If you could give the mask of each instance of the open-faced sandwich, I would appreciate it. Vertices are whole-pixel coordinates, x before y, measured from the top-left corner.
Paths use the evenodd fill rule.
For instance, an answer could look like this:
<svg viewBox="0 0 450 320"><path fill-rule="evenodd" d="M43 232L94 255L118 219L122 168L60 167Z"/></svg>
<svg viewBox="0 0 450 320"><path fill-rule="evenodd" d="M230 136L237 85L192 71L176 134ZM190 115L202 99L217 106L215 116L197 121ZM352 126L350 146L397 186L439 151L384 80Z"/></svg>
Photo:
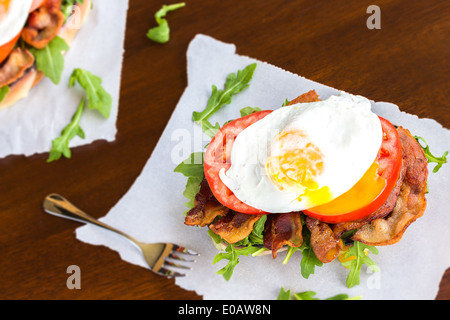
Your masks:
<svg viewBox="0 0 450 320"><path fill-rule="evenodd" d="M261 110L257 108L245 108L242 117L228 122L220 128L202 120L201 126L215 129L199 167L184 167L183 163L174 170L189 177L185 196L192 194L192 189L196 190L185 218L185 225L206 227L215 244L223 253L217 255L213 263L227 258L231 262L219 272L229 279L238 261L236 257L240 255L271 253L275 259L280 250L288 250L286 257L290 257L298 248L303 253L302 275L307 278L314 271L314 267L339 259L344 266L352 266L358 271L362 264L350 261L360 254L365 263L373 266L374 262L366 255L370 251L377 254L376 247L398 243L410 224L423 215L426 207L428 160L422 147L408 129L396 125L372 112L369 99L342 92L322 100L312 89L275 110ZM356 280L347 280L348 287L359 283L359 275ZM200 186L194 189L196 179Z"/></svg>
<svg viewBox="0 0 450 320"><path fill-rule="evenodd" d="M91 9L91 0L0 0L0 108L8 107L14 104L19 100L27 96L29 92L44 76L48 76L53 82L58 83L61 75L61 62L58 56L69 48L75 36Z"/></svg>

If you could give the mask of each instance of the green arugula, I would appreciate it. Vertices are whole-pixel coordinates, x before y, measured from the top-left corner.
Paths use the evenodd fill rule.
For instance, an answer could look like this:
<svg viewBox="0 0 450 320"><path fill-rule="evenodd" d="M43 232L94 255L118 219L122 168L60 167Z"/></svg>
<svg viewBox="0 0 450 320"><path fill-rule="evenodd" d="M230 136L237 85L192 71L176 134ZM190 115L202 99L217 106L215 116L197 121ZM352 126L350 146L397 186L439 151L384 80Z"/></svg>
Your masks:
<svg viewBox="0 0 450 320"><path fill-rule="evenodd" d="M35 57L36 61L37 69L41 71L55 84L59 84L64 68L64 57L63 52L68 50L69 48L68 44L59 36L55 36L55 38L51 41L48 44L45 48L39 50L34 48L31 49L32 53Z"/></svg>
<svg viewBox="0 0 450 320"><path fill-rule="evenodd" d="M207 119L216 112L222 107L231 103L233 95L239 93L243 90L248 87L250 82L252 78L257 65L256 63L252 63L243 69L228 75L223 90L218 90L214 84L212 87L212 92L207 104L206 108L201 112L194 111L193 116L194 121L200 124Z"/></svg>
<svg viewBox="0 0 450 320"><path fill-rule="evenodd" d="M255 112L261 111L261 109L257 107L253 108L249 106L247 107L246 107L240 110L240 114L242 118L243 117L251 114Z"/></svg>
<svg viewBox="0 0 450 320"><path fill-rule="evenodd" d="M443 164L447 163L447 158L446 156L448 155L449 151L445 151L443 155L441 157L437 157L430 153L429 147L427 143L423 138L418 136L414 136L414 137L421 146L424 151L425 155L427 159L428 163L437 163L432 172L435 173L441 168ZM424 146L420 143L421 141L426 144Z"/></svg>
<svg viewBox="0 0 450 320"><path fill-rule="evenodd" d="M221 238L221 237L210 230L208 230L208 234L216 244L224 243L228 244L224 252L218 253L214 258L213 265L222 260L228 260L227 265L218 271L217 274L221 274L226 281L230 280L236 266L239 262L239 256L246 256L250 255L254 256L266 250L265 248L261 248L263 241L263 235L264 227L267 217L265 214L254 225L252 231L248 237L240 241L233 244L228 243Z"/></svg>
<svg viewBox="0 0 450 320"><path fill-rule="evenodd" d="M221 128L219 123L217 121L216 124L214 126L207 120L202 120L201 123L202 131L211 138L215 137L214 136L220 129Z"/></svg>
<svg viewBox="0 0 450 320"><path fill-rule="evenodd" d="M112 105L112 98L110 94L103 88L102 83L102 79L88 71L78 68L73 70L72 74L69 79L69 87L73 87L77 81L85 91L87 96L88 106L89 109L94 109L100 112L105 118L109 118Z"/></svg>
<svg viewBox="0 0 450 320"><path fill-rule="evenodd" d="M259 248L250 244L246 246L241 248L237 248L237 245L233 244L228 244L227 248L225 249L226 253L220 253L215 256L213 260L213 265L220 261L224 259L228 260L227 265L218 271L217 270L217 274L222 275L226 281L230 280L233 273L234 269L239 262L239 256L246 256L251 255L260 250Z"/></svg>
<svg viewBox="0 0 450 320"><path fill-rule="evenodd" d="M67 158L71 158L71 151L69 145L69 141L73 139L76 135L84 139L85 137L84 131L82 129L79 124L84 110L85 103L85 99L83 98L80 103L75 113L72 118L72 121L62 130L61 135L52 141L52 149L50 150L49 157L46 162L51 162L60 159L62 155Z"/></svg>
<svg viewBox="0 0 450 320"><path fill-rule="evenodd" d="M203 132L211 138L215 137L214 136L221 128L220 124L217 121L214 126L207 120L203 120L200 122ZM243 117L258 111L261 111L261 109L257 107L254 108L250 107L246 107L240 110L241 117ZM234 120L230 120L226 122L225 121L224 125L228 123L229 122L233 121Z"/></svg>
<svg viewBox="0 0 450 320"><path fill-rule="evenodd" d="M300 249L302 254L301 267L301 273L304 278L308 279L311 274L314 274L316 266L320 267L324 265L316 256L314 252L310 242L311 234L308 228L304 224L302 231L303 242L299 249Z"/></svg>
<svg viewBox="0 0 450 320"><path fill-rule="evenodd" d="M200 191L200 184L203 179L204 171L203 164L203 160L204 152L196 152L191 154L188 158L179 164L174 170L174 171L182 174L188 178L185 189L182 195L187 198L189 201L185 203L188 209L183 213L185 214L192 208L194 207L194 202L196 194Z"/></svg>
<svg viewBox="0 0 450 320"><path fill-rule="evenodd" d="M169 11L173 11L185 6L185 3L177 3L170 5L163 5L161 9L156 12L154 16L158 26L150 29L147 34L147 37L152 40L159 43L165 43L169 41L170 37L170 29L167 20L164 18Z"/></svg>
<svg viewBox="0 0 450 320"><path fill-rule="evenodd" d="M263 236L264 226L267 216L263 215L254 225L253 229L249 236L242 240L234 244L230 244L225 241L218 235L209 230L208 233L215 243L219 244L222 243L228 244L225 250L226 252L217 254L213 260L213 264L214 264L224 259L229 261L226 265L216 273L223 276L226 281L230 280L236 266L239 262L239 256L246 256L250 255L254 256L266 250L265 248L261 248L263 241Z"/></svg>
<svg viewBox="0 0 450 320"><path fill-rule="evenodd" d="M373 271L375 272L379 271L378 267L377 267L375 262L368 256L369 251L374 254L378 254L378 249L373 246L369 246L363 243L354 240L353 246L344 254L344 257L347 261L340 262L344 267L348 267L350 270L346 282L347 287L350 288L360 284L360 273L362 265L365 264ZM352 258L351 261L347 259Z"/></svg>
<svg viewBox="0 0 450 320"><path fill-rule="evenodd" d="M283 287L281 287L277 300L320 300L314 296L316 296L316 292L312 291L308 291L296 293L295 292L291 298L291 291L289 290L286 291ZM326 299L324 300L361 300L361 296L350 297L346 294L338 294L336 295Z"/></svg>
<svg viewBox="0 0 450 320"><path fill-rule="evenodd" d="M7 84L6 86L0 87L0 102L2 102L10 91L10 88Z"/></svg>

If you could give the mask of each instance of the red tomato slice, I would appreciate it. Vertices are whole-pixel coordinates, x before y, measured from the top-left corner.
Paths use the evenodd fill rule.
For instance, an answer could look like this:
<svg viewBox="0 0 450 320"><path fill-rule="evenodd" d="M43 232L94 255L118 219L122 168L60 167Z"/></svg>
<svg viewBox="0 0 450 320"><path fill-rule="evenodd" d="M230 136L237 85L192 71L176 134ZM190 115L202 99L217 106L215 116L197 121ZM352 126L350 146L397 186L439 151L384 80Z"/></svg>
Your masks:
<svg viewBox="0 0 450 320"><path fill-rule="evenodd" d="M9 55L13 49L19 38L21 34L20 32L18 35L7 43L1 46L0 47L0 63L4 61Z"/></svg>
<svg viewBox="0 0 450 320"><path fill-rule="evenodd" d="M230 122L224 126L216 134L210 143L206 151L204 158L204 168L205 176L214 195L221 204L235 211L248 214L263 214L263 211L247 205L238 199L234 194L220 179L219 173L222 168L228 170L231 165L230 160L232 146L238 134L253 123L263 118L273 111L270 110L253 113L249 115Z"/></svg>
<svg viewBox="0 0 450 320"><path fill-rule="evenodd" d="M378 153L377 158L372 166L365 175L351 190L327 204L303 211L307 215L327 223L336 223L360 220L376 210L386 202L399 177L402 161L401 150L401 146L397 130L390 122L383 118L379 117L381 122L383 133L383 137L382 144ZM375 190L376 180L378 184L380 180L385 180L384 187ZM364 195L367 198L363 199Z"/></svg>

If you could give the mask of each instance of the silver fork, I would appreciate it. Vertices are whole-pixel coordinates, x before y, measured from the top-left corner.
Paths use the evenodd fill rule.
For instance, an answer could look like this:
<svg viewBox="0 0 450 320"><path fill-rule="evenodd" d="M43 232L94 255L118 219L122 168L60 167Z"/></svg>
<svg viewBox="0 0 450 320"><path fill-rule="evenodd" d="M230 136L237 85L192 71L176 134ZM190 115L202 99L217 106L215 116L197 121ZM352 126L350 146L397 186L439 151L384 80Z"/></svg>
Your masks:
<svg viewBox="0 0 450 320"><path fill-rule="evenodd" d="M114 232L124 237L133 243L142 253L147 264L154 273L165 276L170 278L179 276L183 276L186 274L172 270L170 268L187 269L192 269L185 265L173 262L169 259L187 262L195 262L195 260L186 259L183 255L198 256L199 254L193 251L172 243L143 243L124 233L92 217L75 206L62 196L57 194L50 194L43 200L43 208L47 213L86 224L92 224Z"/></svg>

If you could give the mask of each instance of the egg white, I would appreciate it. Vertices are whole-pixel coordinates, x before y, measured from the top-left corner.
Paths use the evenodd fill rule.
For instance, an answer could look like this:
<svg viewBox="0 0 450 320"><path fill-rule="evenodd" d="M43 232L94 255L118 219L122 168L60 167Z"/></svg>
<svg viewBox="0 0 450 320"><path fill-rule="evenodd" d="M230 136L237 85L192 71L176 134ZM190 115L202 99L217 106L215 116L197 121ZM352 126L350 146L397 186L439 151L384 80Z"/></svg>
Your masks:
<svg viewBox="0 0 450 320"><path fill-rule="evenodd" d="M0 22L0 46L6 44L19 34L23 28L27 20L29 15L28 11L30 10L31 6L33 0L12 0L9 5L8 10L3 18Z"/></svg>
<svg viewBox="0 0 450 320"><path fill-rule="evenodd" d="M304 210L321 204L298 191L286 189L282 190L273 183L266 170L266 164L268 157L278 152L273 146L273 140L279 133L294 130L300 130L305 133L310 141L319 148L323 155L324 168L322 173L316 178L319 188L327 186L331 194L330 201L349 190L364 174L375 160L382 141L382 130L380 120L371 110L370 101L363 97L340 92L340 94L318 102L296 104L278 109L245 129L237 137L231 150L231 167L226 172L223 168L219 175L224 184L232 191L238 199L255 208L272 213L280 213Z"/></svg>

